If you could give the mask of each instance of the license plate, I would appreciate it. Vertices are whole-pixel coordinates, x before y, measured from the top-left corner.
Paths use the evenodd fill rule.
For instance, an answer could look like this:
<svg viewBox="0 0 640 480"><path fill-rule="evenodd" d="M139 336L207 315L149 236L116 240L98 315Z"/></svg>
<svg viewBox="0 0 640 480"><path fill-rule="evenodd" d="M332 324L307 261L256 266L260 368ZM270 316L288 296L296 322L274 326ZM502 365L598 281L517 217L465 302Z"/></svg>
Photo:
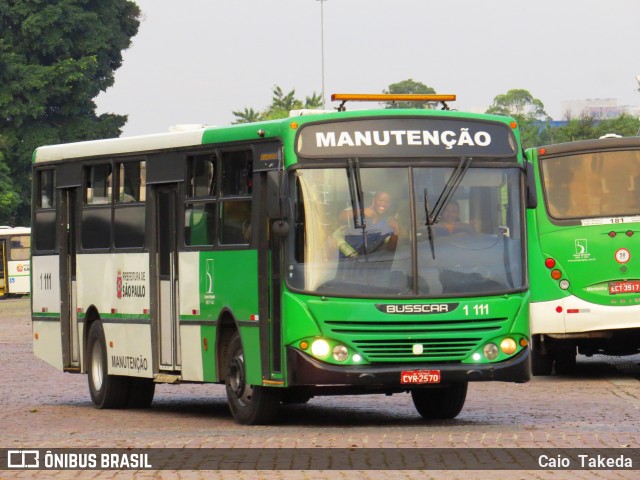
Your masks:
<svg viewBox="0 0 640 480"><path fill-rule="evenodd" d="M414 370L410 371L401 371L401 384L419 384L436 383L440 383L441 377L440 370Z"/></svg>
<svg viewBox="0 0 640 480"><path fill-rule="evenodd" d="M629 281L609 282L609 293L613 295L614 294L627 293L636 293L640 292L640 280L632 280L634 281Z"/></svg>

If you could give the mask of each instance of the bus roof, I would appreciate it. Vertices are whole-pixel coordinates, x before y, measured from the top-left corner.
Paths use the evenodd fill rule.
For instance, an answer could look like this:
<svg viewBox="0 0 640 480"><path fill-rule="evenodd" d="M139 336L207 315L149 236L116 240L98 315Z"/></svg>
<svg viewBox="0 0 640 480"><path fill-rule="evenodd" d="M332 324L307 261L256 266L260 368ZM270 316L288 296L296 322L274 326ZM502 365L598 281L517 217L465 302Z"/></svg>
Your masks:
<svg viewBox="0 0 640 480"><path fill-rule="evenodd" d="M583 152L606 149L640 148L640 137L625 137L615 138L610 137L598 139L584 140L534 147L539 154L550 155L554 155L570 153Z"/></svg>
<svg viewBox="0 0 640 480"><path fill-rule="evenodd" d="M309 111L293 112L296 116L267 121L220 126L192 126L191 129L137 136L87 141L38 147L33 154L33 163L49 162L80 158L126 154L144 153L154 151L185 147L194 147L221 141L236 141L254 138L270 138L277 137L289 130L289 126L295 123L294 129L305 123L326 120L352 119L358 117L386 116L391 117L407 117L428 116L444 118L449 117L496 121L508 124L514 120L510 118L485 114L444 110L406 109L370 109L372 110L331 111L331 112L319 110L315 113Z"/></svg>
<svg viewBox="0 0 640 480"><path fill-rule="evenodd" d="M0 226L0 236L14 235L25 234L30 234L31 230L31 228L27 227L16 227L4 226Z"/></svg>

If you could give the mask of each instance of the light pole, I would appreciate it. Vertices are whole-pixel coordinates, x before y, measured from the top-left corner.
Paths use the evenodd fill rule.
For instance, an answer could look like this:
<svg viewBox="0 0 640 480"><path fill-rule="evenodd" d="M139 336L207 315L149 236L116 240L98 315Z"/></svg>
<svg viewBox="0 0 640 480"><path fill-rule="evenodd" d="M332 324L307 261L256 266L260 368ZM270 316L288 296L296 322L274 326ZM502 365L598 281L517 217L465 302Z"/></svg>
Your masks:
<svg viewBox="0 0 640 480"><path fill-rule="evenodd" d="M323 5L326 0L315 0L320 2L321 22L321 71L322 89L321 93L322 99L322 106L325 110L325 86L324 63L324 26L323 9Z"/></svg>

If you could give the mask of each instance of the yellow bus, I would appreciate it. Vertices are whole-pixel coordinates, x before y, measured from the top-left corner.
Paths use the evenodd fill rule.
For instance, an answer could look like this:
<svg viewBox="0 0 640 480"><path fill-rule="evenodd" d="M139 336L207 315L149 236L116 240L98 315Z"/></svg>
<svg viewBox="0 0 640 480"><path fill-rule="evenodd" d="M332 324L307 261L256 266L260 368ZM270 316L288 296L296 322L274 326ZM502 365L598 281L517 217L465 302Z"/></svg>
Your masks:
<svg viewBox="0 0 640 480"><path fill-rule="evenodd" d="M5 298L14 295L22 295L30 293L30 239L31 229L27 227L16 227L0 226L0 248L1 252L0 273L0 298Z"/></svg>

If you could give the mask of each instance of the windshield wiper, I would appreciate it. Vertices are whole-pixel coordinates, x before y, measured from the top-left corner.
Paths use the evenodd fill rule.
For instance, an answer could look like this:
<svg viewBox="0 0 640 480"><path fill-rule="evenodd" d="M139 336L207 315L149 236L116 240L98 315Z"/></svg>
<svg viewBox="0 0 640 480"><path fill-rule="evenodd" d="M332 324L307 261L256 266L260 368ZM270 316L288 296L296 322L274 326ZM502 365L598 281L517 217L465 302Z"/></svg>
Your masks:
<svg viewBox="0 0 640 480"><path fill-rule="evenodd" d="M471 157L462 157L458 165L447 182L444 188L435 204L431 215L427 214L427 225L433 225L439 222L442 213L451 200L462 180L471 163L472 159Z"/></svg>
<svg viewBox="0 0 640 480"><path fill-rule="evenodd" d="M430 214L428 203L428 193L427 188L424 188L424 205L426 218L425 225L427 226L428 234L428 238L430 246L433 259L435 260L435 251L433 235L432 225L429 220Z"/></svg>
<svg viewBox="0 0 640 480"><path fill-rule="evenodd" d="M348 159L347 164L348 165L347 172L349 190L354 222L354 228L362 230L363 240L363 251L366 258L367 252L366 223L364 208L363 193L360 172L359 158Z"/></svg>

